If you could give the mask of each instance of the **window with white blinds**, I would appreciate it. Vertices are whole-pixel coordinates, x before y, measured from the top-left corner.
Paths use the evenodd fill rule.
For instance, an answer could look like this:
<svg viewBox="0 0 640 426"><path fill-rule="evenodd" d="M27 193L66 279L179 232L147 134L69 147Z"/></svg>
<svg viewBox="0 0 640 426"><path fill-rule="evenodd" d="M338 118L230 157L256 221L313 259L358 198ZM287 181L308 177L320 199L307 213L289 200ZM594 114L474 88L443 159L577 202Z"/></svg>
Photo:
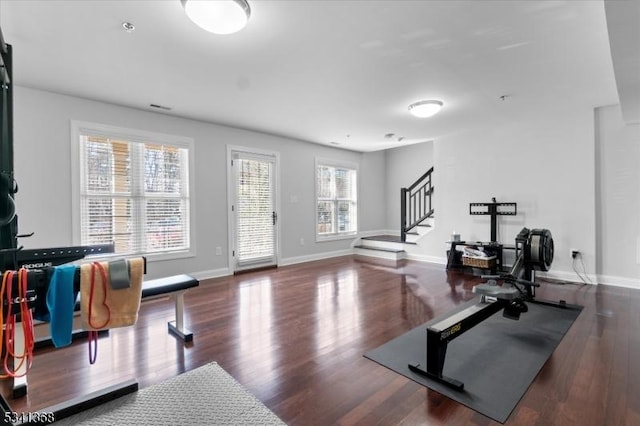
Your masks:
<svg viewBox="0 0 640 426"><path fill-rule="evenodd" d="M316 195L317 199L316 218L316 235L320 239L344 235L350 235L357 232L357 170L355 166L336 165L327 161L316 160Z"/></svg>
<svg viewBox="0 0 640 426"><path fill-rule="evenodd" d="M122 135L111 137L101 132L93 133L89 130L81 129L78 133L79 172L80 244L88 245L114 242L116 254L142 254L165 253L190 250L189 148L161 142L135 140Z"/></svg>

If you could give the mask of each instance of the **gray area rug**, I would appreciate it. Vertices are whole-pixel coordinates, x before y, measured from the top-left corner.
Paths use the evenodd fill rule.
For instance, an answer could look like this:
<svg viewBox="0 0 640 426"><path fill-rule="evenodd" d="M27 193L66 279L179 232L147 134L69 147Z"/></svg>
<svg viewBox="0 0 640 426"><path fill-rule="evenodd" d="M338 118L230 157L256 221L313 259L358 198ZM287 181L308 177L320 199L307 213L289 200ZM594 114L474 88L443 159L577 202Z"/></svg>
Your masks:
<svg viewBox="0 0 640 426"><path fill-rule="evenodd" d="M139 391L61 420L55 425L94 425L98 426L131 425L285 425L280 419L217 364L213 362Z"/></svg>
<svg viewBox="0 0 640 426"><path fill-rule="evenodd" d="M569 305L565 308L527 302L530 311L522 314L519 321L505 319L500 311L449 343L443 373L464 383L464 391L458 391L409 370L408 364L417 362L426 366L426 328L443 318L436 318L408 332L365 354L364 356L418 383L436 391L478 412L499 422L504 423L582 310L581 306ZM474 300L457 308L454 313L478 301Z"/></svg>

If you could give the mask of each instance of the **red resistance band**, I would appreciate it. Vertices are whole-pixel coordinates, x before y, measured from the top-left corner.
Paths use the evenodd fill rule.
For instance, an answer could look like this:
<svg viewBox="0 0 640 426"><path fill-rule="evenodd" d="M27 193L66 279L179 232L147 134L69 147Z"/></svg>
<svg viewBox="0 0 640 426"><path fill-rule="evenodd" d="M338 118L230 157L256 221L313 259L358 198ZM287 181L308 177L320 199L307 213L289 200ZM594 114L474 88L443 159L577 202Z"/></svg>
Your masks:
<svg viewBox="0 0 640 426"><path fill-rule="evenodd" d="M32 312L28 305L28 273L26 269L22 268L18 272L18 296L14 299L12 293L13 285L13 281L16 271L7 271L3 274L2 287L0 293L0 301L5 294L6 296L7 315L5 324L2 314L0 312L0 336L4 335L3 341L5 356L4 354L3 365L6 375L0 376L1 378L12 377L21 377L26 375L32 364L34 344L35 340L34 333ZM19 304L19 312L21 319L24 342L24 349L22 354L15 354L16 320L17 312L13 313L13 304ZM9 367L9 359L14 359L14 368ZM17 373L26 364L24 373Z"/></svg>

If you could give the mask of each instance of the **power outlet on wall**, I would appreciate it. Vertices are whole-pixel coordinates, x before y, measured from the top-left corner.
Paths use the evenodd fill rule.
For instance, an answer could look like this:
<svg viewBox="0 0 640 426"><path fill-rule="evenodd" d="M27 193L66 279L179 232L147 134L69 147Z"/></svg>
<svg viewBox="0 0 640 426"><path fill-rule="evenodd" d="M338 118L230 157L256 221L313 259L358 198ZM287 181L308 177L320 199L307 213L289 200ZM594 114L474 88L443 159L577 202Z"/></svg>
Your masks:
<svg viewBox="0 0 640 426"><path fill-rule="evenodd" d="M580 254L580 251L576 249L572 248L570 250L570 255L572 259L576 259Z"/></svg>

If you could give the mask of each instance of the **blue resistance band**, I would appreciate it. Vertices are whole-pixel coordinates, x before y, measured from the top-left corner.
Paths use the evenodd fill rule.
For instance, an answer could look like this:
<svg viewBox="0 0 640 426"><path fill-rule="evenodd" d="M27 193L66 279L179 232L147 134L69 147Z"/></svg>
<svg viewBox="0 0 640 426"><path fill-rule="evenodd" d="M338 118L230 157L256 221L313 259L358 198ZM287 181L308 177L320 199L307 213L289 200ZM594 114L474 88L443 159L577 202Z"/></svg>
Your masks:
<svg viewBox="0 0 640 426"><path fill-rule="evenodd" d="M75 301L74 286L74 279L76 266L70 265L55 266L53 275L49 284L46 300L50 316L50 332L53 344L57 348L69 345L71 344Z"/></svg>

